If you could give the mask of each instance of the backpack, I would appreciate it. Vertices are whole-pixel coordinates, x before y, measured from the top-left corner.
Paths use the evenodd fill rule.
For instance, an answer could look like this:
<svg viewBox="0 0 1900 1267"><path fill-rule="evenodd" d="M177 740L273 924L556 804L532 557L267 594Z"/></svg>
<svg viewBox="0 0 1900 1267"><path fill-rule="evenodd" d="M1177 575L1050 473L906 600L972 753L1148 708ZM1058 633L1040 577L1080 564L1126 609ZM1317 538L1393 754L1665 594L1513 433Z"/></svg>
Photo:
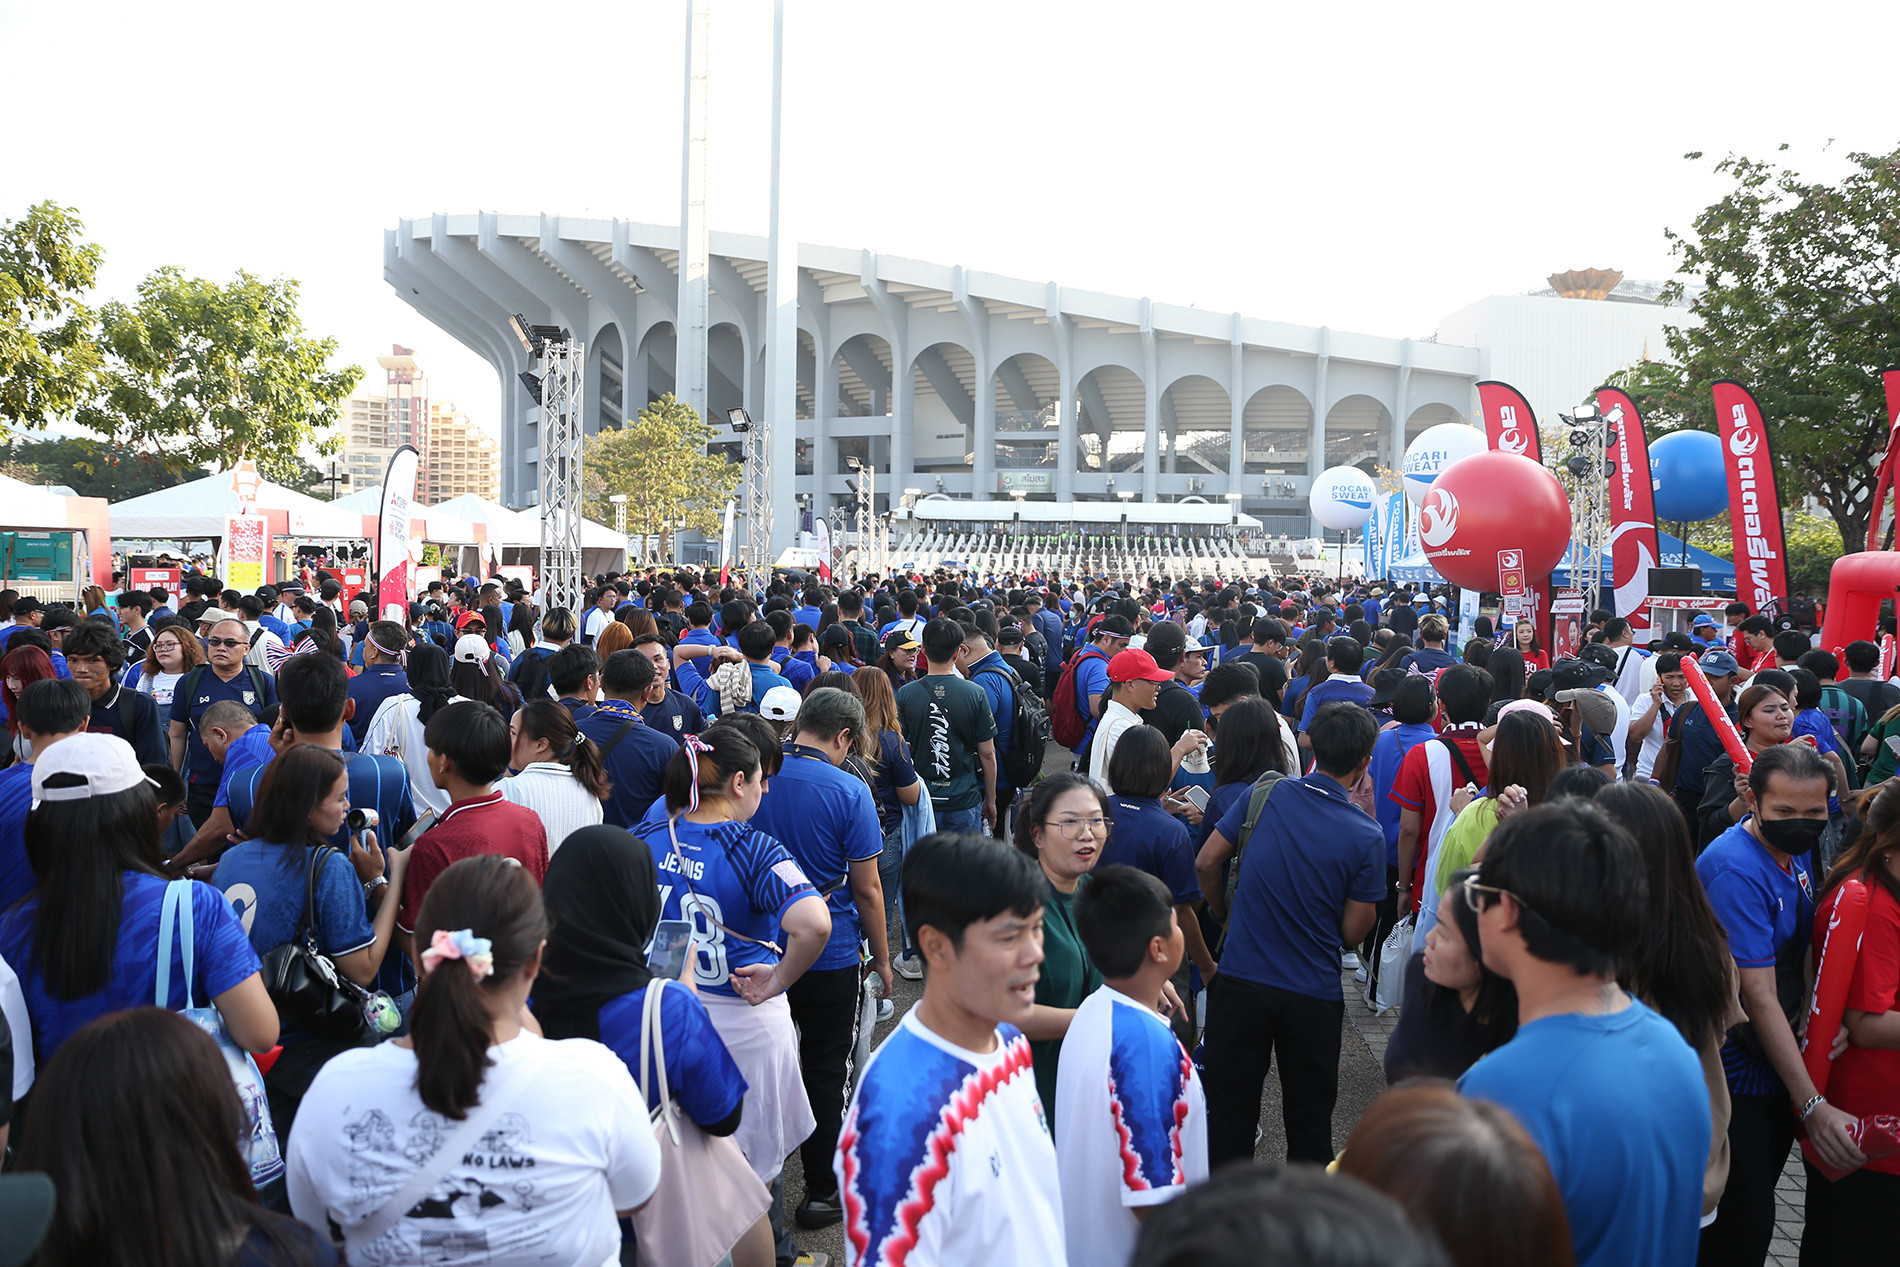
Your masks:
<svg viewBox="0 0 1900 1267"><path fill-rule="evenodd" d="M1082 713L1076 692L1076 672L1081 660L1092 655L1105 659L1109 658L1096 648L1085 646L1064 664L1052 695L1051 721L1053 738L1064 747L1072 749L1088 734L1090 719Z"/></svg>
<svg viewBox="0 0 1900 1267"><path fill-rule="evenodd" d="M1013 708L1010 720L1011 748L1001 755L1000 772L1012 788L1026 789L1040 777L1047 744L1052 737L1052 726L1048 712L1019 674L1006 668L1001 670L991 667L978 672L1006 676L1012 685Z"/></svg>
<svg viewBox="0 0 1900 1267"><path fill-rule="evenodd" d="M554 652L544 648L530 648L515 661L508 678L509 682L516 687L524 701L539 698L543 695L551 695L551 676L547 667L547 662Z"/></svg>
<svg viewBox="0 0 1900 1267"><path fill-rule="evenodd" d="M1247 811L1238 840L1234 842L1234 854L1229 864L1224 887L1225 907L1229 921L1232 917L1242 860L1257 822L1275 787L1288 776L1280 771L1268 769L1255 783L1250 793Z"/></svg>

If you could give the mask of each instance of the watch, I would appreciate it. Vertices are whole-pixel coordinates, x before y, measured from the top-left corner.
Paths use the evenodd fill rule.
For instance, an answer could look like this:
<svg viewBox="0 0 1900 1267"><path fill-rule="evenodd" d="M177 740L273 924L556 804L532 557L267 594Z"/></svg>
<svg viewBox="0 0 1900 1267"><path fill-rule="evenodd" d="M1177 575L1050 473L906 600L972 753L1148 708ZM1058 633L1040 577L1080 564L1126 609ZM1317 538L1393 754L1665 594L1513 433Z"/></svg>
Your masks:
<svg viewBox="0 0 1900 1267"><path fill-rule="evenodd" d="M363 889L366 896L380 887L387 886L389 882L386 875L379 875L363 883Z"/></svg>

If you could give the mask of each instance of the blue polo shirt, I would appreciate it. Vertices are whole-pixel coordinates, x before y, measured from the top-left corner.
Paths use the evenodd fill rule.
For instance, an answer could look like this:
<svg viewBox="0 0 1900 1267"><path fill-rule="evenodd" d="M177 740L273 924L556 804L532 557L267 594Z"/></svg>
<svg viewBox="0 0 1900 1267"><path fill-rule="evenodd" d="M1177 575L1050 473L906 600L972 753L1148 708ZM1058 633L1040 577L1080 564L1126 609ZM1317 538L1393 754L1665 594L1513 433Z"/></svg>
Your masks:
<svg viewBox="0 0 1900 1267"><path fill-rule="evenodd" d="M1302 732L1309 730L1319 708L1331 703L1345 702L1367 707L1376 689L1352 675L1335 674L1313 685L1305 694L1300 724L1295 728Z"/></svg>
<svg viewBox="0 0 1900 1267"><path fill-rule="evenodd" d="M212 806L228 806L230 801L230 783L234 776L248 769L266 764L275 754L270 745L270 727L259 722L232 742L227 749L218 782L218 788Z"/></svg>
<svg viewBox="0 0 1900 1267"><path fill-rule="evenodd" d="M702 693L708 692L705 683L705 674L699 666L704 663L704 659L690 659L682 662L674 674L680 689L697 700L703 709L707 703ZM722 644L717 636L709 629L688 629L679 640L679 645L716 647Z"/></svg>
<svg viewBox="0 0 1900 1267"><path fill-rule="evenodd" d="M678 741L660 732L644 718L637 708L624 700L610 699L578 719L579 729L605 754L603 764L612 789L602 805L605 823L629 829L640 823L661 792L665 771L678 749ZM610 739L613 743L612 752L605 752ZM628 720L634 724L621 733Z"/></svg>
<svg viewBox="0 0 1900 1267"><path fill-rule="evenodd" d="M1526 1023L1511 1041L1477 1061L1459 1081L1462 1093L1509 1109L1541 1149L1563 1198L1578 1267L1667 1267L1695 1262L1711 1117L1708 1096L1697 1057L1672 1024L1634 998L1624 1011L1598 1017L1567 1012Z"/></svg>
<svg viewBox="0 0 1900 1267"><path fill-rule="evenodd" d="M208 664L198 678L194 691L189 696L181 687L174 694L168 721L187 724L187 781L191 783L215 782L219 774L219 763L212 758L199 736L199 723L203 714L213 703L223 700L235 700L243 704L253 715L278 702L274 679L267 673L260 673L263 694L259 695L249 666L242 666L232 679L225 681Z"/></svg>
<svg viewBox="0 0 1900 1267"><path fill-rule="evenodd" d="M815 632L822 620L822 610L818 607L806 605L796 608L793 613L795 622L810 625Z"/></svg>
<svg viewBox="0 0 1900 1267"><path fill-rule="evenodd" d="M649 727L669 739L675 747L682 744L685 735L698 733L704 725L701 709L693 700L679 691L669 688L663 701L646 705L640 710Z"/></svg>
<svg viewBox="0 0 1900 1267"><path fill-rule="evenodd" d="M1816 909L1809 854L1797 855L1785 872L1747 827L1752 815L1718 835L1696 860L1696 873L1727 935L1731 952L1739 968L1775 968L1777 953L1793 941L1806 950ZM1743 1051L1731 1037L1721 1052L1731 1094L1785 1094L1785 1084L1770 1064Z"/></svg>
<svg viewBox="0 0 1900 1267"><path fill-rule="evenodd" d="M1098 648L1089 646L1078 652L1073 675L1076 697L1075 703L1078 713L1087 720L1085 735L1075 750L1078 758L1086 759L1099 719L1090 714L1089 697L1105 692L1109 684L1108 669L1108 656Z"/></svg>
<svg viewBox="0 0 1900 1267"><path fill-rule="evenodd" d="M1246 848L1221 964L1222 974L1327 1001L1342 999L1339 965L1340 918L1347 900L1376 904L1385 897L1384 840L1376 821L1352 804L1339 782L1317 772L1302 778L1281 780L1264 806ZM1216 828L1229 842L1241 843L1249 798L1241 794L1227 810Z"/></svg>
<svg viewBox="0 0 1900 1267"><path fill-rule="evenodd" d="M1397 866L1396 851L1403 807L1388 797L1406 753L1418 744L1432 739L1436 733L1428 723L1415 724L1402 724L1380 733L1373 749L1369 771L1373 784L1378 823L1385 839L1388 865Z"/></svg>
<svg viewBox="0 0 1900 1267"><path fill-rule="evenodd" d="M1011 750L1013 738L1014 702L1014 689L1010 676L1013 672L998 651L992 650L970 666L969 678L981 687L988 698L996 726L995 747L999 759Z"/></svg>
<svg viewBox="0 0 1900 1267"><path fill-rule="evenodd" d="M365 666L362 672L348 682L348 698L355 701L355 710L347 725L360 746L369 725L380 705L392 696L408 693L409 689L405 668L400 664L375 664Z"/></svg>
<svg viewBox="0 0 1900 1267"><path fill-rule="evenodd" d="M1185 825L1167 812L1158 798L1111 797L1113 824L1097 865L1125 864L1149 873L1166 884L1176 905L1198 900L1202 895L1195 869L1195 852Z"/></svg>
<svg viewBox="0 0 1900 1267"><path fill-rule="evenodd" d="M170 948L160 947L159 934L167 880L144 872L122 872L122 902L108 983L100 991L76 1000L54 998L36 963L33 944L38 911L38 897L30 897L17 908L0 912L0 956L17 973L32 1029L36 1058L43 1066L78 1029L102 1015L156 1003L157 962L167 951L170 962L169 993L164 1005L175 1011L187 1007L187 983L182 954L182 929L174 929ZM217 889L197 881L190 884L194 968L189 979L190 1002L201 1007L259 971L262 965L239 920Z"/></svg>
<svg viewBox="0 0 1900 1267"><path fill-rule="evenodd" d="M859 918L848 880L849 863L877 858L884 848L877 812L869 787L858 777L832 765L821 752L788 743L784 763L750 821L751 826L781 842L813 884L822 890L841 877L846 880L825 897L833 919L831 937L812 966L817 970L852 967L858 963Z"/></svg>
<svg viewBox="0 0 1900 1267"><path fill-rule="evenodd" d="M780 672L795 689L803 693L807 685L818 673L815 650L814 651L788 652L779 663Z"/></svg>
<svg viewBox="0 0 1900 1267"><path fill-rule="evenodd" d="M4 910L32 892L38 882L27 858L24 842L24 823L30 807L32 763L23 761L0 771L0 910Z"/></svg>

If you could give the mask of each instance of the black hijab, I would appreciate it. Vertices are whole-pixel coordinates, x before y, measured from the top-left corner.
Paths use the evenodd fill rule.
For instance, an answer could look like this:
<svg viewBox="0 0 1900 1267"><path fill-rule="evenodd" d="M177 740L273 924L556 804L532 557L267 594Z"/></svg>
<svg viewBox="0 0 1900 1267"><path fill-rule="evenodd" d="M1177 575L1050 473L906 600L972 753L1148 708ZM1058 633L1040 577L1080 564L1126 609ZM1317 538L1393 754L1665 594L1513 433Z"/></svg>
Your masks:
<svg viewBox="0 0 1900 1267"><path fill-rule="evenodd" d="M655 867L648 844L624 829L603 824L582 828L568 836L550 861L541 892L552 923L543 971L534 989L533 1008L547 1038L599 1038L598 1013L602 1005L646 986L651 978L645 955L662 912Z"/></svg>
<svg viewBox="0 0 1900 1267"><path fill-rule="evenodd" d="M419 719L426 724L438 709L454 698L455 693L449 679L449 654L431 641L418 641L417 645L410 649L406 658L406 674L410 692L419 701Z"/></svg>

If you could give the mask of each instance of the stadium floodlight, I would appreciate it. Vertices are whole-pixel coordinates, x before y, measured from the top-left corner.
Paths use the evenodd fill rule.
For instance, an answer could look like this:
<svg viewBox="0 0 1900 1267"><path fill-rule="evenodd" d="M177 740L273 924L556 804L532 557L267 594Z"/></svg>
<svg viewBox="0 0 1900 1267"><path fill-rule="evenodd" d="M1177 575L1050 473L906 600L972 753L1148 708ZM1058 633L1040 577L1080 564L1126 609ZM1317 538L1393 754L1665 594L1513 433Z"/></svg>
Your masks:
<svg viewBox="0 0 1900 1267"><path fill-rule="evenodd" d="M846 460L847 469L851 471L858 471L863 468L863 464L860 459L855 456L847 455Z"/></svg>
<svg viewBox="0 0 1900 1267"><path fill-rule="evenodd" d="M511 314L508 322L510 329L526 351L536 359L541 359L545 354L548 343L571 343L571 334L559 326L553 325L532 324L521 313Z"/></svg>
<svg viewBox="0 0 1900 1267"><path fill-rule="evenodd" d="M1231 491L1224 494L1224 499L1234 503L1243 500L1244 494L1237 491Z"/></svg>
<svg viewBox="0 0 1900 1267"><path fill-rule="evenodd" d="M1596 422L1600 416L1598 408L1595 404L1586 404L1575 407L1570 416L1573 422L1581 424Z"/></svg>
<svg viewBox="0 0 1900 1267"><path fill-rule="evenodd" d="M743 407L734 407L726 411L728 423L733 431L741 433L750 432L752 424L749 415Z"/></svg>
<svg viewBox="0 0 1900 1267"><path fill-rule="evenodd" d="M1136 496L1135 490L1124 489L1116 491L1116 496L1125 502L1130 500Z"/></svg>
<svg viewBox="0 0 1900 1267"><path fill-rule="evenodd" d="M535 353L534 343L529 324L522 314L517 313L510 316L509 323L511 329L521 344L524 350Z"/></svg>
<svg viewBox="0 0 1900 1267"><path fill-rule="evenodd" d="M522 371L517 375L537 407L542 404L542 378L529 371Z"/></svg>

